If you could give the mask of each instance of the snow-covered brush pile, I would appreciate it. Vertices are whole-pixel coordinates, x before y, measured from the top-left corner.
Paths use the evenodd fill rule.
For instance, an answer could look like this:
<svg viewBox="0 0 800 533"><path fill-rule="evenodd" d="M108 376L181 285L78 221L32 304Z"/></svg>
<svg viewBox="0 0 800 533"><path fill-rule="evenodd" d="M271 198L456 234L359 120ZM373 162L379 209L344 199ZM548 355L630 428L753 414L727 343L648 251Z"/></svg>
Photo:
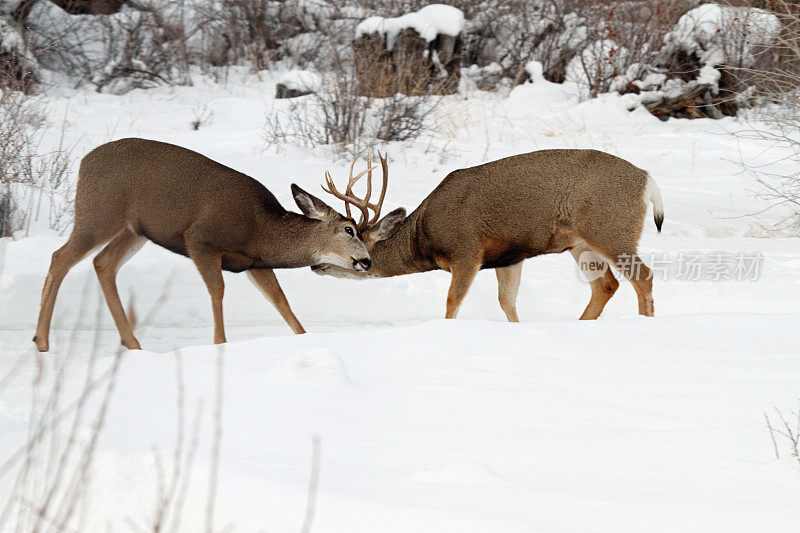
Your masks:
<svg viewBox="0 0 800 533"><path fill-rule="evenodd" d="M6 21L0 18L0 85L6 87L27 91L35 81L35 73L38 69L38 64L35 58L26 45L21 33Z"/></svg>
<svg viewBox="0 0 800 533"><path fill-rule="evenodd" d="M762 9L747 7L724 6L709 3L700 6L688 12L680 18L676 26L665 38L668 52L682 51L689 55L695 55L702 66L715 67L719 65L732 65L744 67L754 66L757 54L772 43L780 30L781 24L777 15Z"/></svg>
<svg viewBox="0 0 800 533"><path fill-rule="evenodd" d="M329 48L341 44L337 36L351 33L353 23L348 20L364 16L363 10L344 4L340 6L324 0L230 0L222 2L218 0L196 0L194 4L198 30L192 46L201 48L202 61L214 66L240 65L247 64L258 70L270 68L274 62L282 60L303 68L313 65L320 69L326 62L326 52Z"/></svg>
<svg viewBox="0 0 800 533"><path fill-rule="evenodd" d="M567 63L586 45L590 31L587 20L582 11L565 7L567 2L513 1L499 2L490 9L479 10L467 23L465 41L465 56L467 61L485 69L487 74L499 72L517 84L526 80L525 66L531 59L541 63L547 80L559 83L564 82Z"/></svg>
<svg viewBox="0 0 800 533"><path fill-rule="evenodd" d="M41 67L51 73L65 74L77 82L88 82L99 91L121 93L136 88L146 88L161 84L187 84L188 53L183 10L177 4L167 3L163 7L155 6L123 7L117 13L101 16L90 14L72 14L49 2L37 2L28 14L30 29L26 36L30 47L37 51Z"/></svg>
<svg viewBox="0 0 800 533"><path fill-rule="evenodd" d="M301 67L312 65L318 69L326 67L327 50L352 41L353 21L366 15L363 10L337 7L323 0L264 1L260 0L195 0L184 2L144 2L124 3L117 12L102 16L66 11L51 1L36 2L27 15L27 43L30 48L37 51L43 70L65 76L76 83L87 82L99 91L117 93L164 84L183 85L190 83L189 70L198 67L205 70L236 65L249 65L256 71L271 68L276 61L285 61ZM0 21L7 25L12 18L0 12Z"/></svg>
<svg viewBox="0 0 800 533"><path fill-rule="evenodd" d="M735 115L738 108L752 95L754 87L747 82L746 72L755 67L759 58L775 41L781 29L781 23L777 15L766 10L748 7L721 6L716 4L704 4L684 14L675 27L665 38L664 55L672 64L672 73L665 75L658 85L642 96L642 102L656 115L672 115L676 113L687 113L690 117L707 116L718 118L722 115ZM643 85L642 90L651 88Z"/></svg>
<svg viewBox="0 0 800 533"><path fill-rule="evenodd" d="M44 148L43 144L49 145L60 133L47 130L46 111L41 100L24 92L0 85L0 178L0 238L14 236L19 232L27 236L32 220L47 217L50 228L61 231L72 221L72 198L73 188L68 178L71 161L70 148L64 145L62 132L56 149ZM44 197L46 208L42 208Z"/></svg>
<svg viewBox="0 0 800 533"><path fill-rule="evenodd" d="M434 130L433 117L439 101L425 95L408 95L397 92L383 98L372 98L359 94L359 85L356 80L354 69L345 66L339 71L320 77L306 71L291 71L281 79L288 79L288 86L278 83L276 96L282 99L275 102L267 114L262 136L268 145L278 148L287 143L301 145L306 147L327 146L337 153L348 151L355 153L375 142L386 141L408 141Z"/></svg>
<svg viewBox="0 0 800 533"><path fill-rule="evenodd" d="M276 86L276 98L292 98L312 93L318 91L322 85L322 78L317 73L305 70L294 69L287 72L278 79Z"/></svg>
<svg viewBox="0 0 800 533"><path fill-rule="evenodd" d="M34 2L27 17L30 30L23 36L7 22L11 19L0 10L0 68L27 84L36 79L46 82L66 77L75 84L90 82L98 91L118 93L162 84L179 85L191 83L191 72L201 70L225 77L225 66L246 65L257 71L299 69L318 76L340 76L342 68L354 69L358 95L379 98L407 95L450 94L463 90L462 74L470 85L487 91L531 81L526 65L533 61L540 63L545 81L577 84L586 98L609 92L641 94L636 101L658 117L718 117L735 114L742 105L749 105L757 91L749 70L761 68L763 57L775 56L774 43L783 26L778 14L762 9L681 0L667 3L657 0L594 3L576 0L461 0L455 6L414 1L395 3L357 3L353 0L199 0L165 3L126 3L115 13L101 16L67 12L54 1ZM287 96L298 96L308 90L283 90Z"/></svg>
<svg viewBox="0 0 800 533"><path fill-rule="evenodd" d="M408 95L431 94L449 94L457 91L460 79L461 53L465 19L462 11L454 7L441 4L431 4L417 11L394 18L386 18L378 16L369 17L358 25L355 32L355 51L360 93L366 96L387 97L399 92Z"/></svg>
<svg viewBox="0 0 800 533"><path fill-rule="evenodd" d="M571 21L570 25L535 27L533 34L539 35L539 47L543 46L548 31L562 37L559 42L551 36L563 67L563 80L555 74L553 58L534 48L529 57L543 64L544 79L557 82L567 81L577 84L587 97L606 92L642 94L637 101L658 117L675 116L689 118L705 117L718 118L724 115L735 115L739 107L749 104L755 90L753 77L748 75L771 50L782 27L778 14L766 10L750 7L738 7L707 3L689 10L671 24L657 3L616 3L604 16L605 7L596 7L593 15L587 11L560 16L562 21ZM517 78L527 79L527 72Z"/></svg>

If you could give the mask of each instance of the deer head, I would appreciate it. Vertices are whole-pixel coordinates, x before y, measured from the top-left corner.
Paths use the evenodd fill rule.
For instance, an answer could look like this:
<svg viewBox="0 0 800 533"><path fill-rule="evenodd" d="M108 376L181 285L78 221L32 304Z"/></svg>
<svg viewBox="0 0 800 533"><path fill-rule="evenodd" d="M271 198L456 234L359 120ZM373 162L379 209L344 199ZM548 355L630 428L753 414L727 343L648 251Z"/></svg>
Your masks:
<svg viewBox="0 0 800 533"><path fill-rule="evenodd" d="M347 217L351 217L351 206L356 208L361 212L357 229L367 251L371 253L377 244L393 235L395 231L406 218L406 211L402 208L396 209L380 220L381 209L384 200L388 183L388 169L387 156L378 152L378 156L382 169L382 185L377 203L370 202L373 190L372 179L372 165L371 150L367 156L367 168L354 176L353 171L360 154L351 163L348 179L348 183L343 194L336 188L330 173L326 171L325 176L326 185L321 188L335 197L344 201ZM311 270L318 274L348 278L381 277L380 270L369 273L365 271L357 272L331 262L326 264L314 265ZM367 176L366 187L366 192L363 198L357 197L353 191L354 185L365 175Z"/></svg>
<svg viewBox="0 0 800 533"><path fill-rule="evenodd" d="M317 197L311 195L295 184L291 184L291 189L295 202L305 216L319 222L314 231L314 259L319 264L334 265L353 272L367 272L371 266L369 254L365 245L360 238L359 230L350 216L344 217Z"/></svg>

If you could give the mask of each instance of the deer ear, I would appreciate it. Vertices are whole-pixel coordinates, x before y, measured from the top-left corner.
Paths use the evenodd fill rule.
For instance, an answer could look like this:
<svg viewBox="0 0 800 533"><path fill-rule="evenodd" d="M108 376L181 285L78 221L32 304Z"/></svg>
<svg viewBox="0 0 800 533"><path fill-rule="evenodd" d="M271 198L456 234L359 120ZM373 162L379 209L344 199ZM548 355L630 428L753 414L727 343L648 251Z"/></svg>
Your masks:
<svg viewBox="0 0 800 533"><path fill-rule="evenodd" d="M294 183L291 187L292 194L296 203L304 215L310 218L320 220L325 220L333 217L337 215L336 211L319 199L305 191Z"/></svg>
<svg viewBox="0 0 800 533"><path fill-rule="evenodd" d="M377 241L385 240L393 235L393 234L406 218L406 210L403 208L398 208L384 216L373 228L371 232L373 237Z"/></svg>

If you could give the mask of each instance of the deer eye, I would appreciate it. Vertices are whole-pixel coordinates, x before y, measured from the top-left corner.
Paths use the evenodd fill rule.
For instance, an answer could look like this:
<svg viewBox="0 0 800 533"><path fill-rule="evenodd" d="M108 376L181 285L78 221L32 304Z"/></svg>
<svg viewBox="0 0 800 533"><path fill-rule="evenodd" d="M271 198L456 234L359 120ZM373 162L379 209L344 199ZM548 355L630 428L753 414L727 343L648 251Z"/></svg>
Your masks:
<svg viewBox="0 0 800 533"><path fill-rule="evenodd" d="M349 226L346 226L344 230L348 235L353 236L355 235L353 228Z"/></svg>

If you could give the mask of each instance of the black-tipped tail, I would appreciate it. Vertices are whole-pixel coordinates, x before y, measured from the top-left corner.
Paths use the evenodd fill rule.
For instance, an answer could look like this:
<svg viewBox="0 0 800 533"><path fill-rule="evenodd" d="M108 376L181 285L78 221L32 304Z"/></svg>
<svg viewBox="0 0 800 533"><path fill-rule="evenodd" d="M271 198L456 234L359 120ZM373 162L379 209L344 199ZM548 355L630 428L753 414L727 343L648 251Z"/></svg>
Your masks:
<svg viewBox="0 0 800 533"><path fill-rule="evenodd" d="M661 233L661 230L664 219L664 215L663 212L661 213L654 213L654 219L655 223L658 233Z"/></svg>
<svg viewBox="0 0 800 533"><path fill-rule="evenodd" d="M664 219L664 210L663 203L660 191L655 181L652 177L648 175L646 189L645 193L646 199L652 203L655 224L659 233L660 233Z"/></svg>

